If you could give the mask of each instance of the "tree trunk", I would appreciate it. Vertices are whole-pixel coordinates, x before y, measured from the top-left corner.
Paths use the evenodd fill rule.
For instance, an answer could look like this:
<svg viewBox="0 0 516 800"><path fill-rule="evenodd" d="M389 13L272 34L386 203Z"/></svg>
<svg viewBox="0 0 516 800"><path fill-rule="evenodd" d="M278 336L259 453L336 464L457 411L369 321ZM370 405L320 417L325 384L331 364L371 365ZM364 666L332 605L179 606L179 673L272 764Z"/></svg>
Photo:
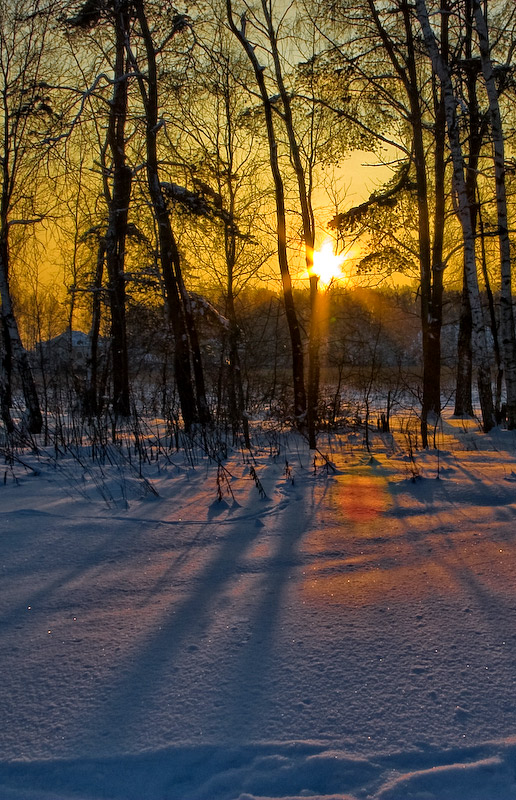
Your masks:
<svg viewBox="0 0 516 800"><path fill-rule="evenodd" d="M195 386L196 398L199 421L202 425L207 424L211 421L211 415L207 399L206 392L204 374L199 340L191 301L183 281L180 263L179 253L176 246L175 257L175 272L184 311L186 328L188 333Z"/></svg>
<svg viewBox="0 0 516 800"><path fill-rule="evenodd" d="M478 63L472 56L472 21L470 0L465 1L465 58L463 64L467 94L468 114L468 148L465 181L469 207L472 232L473 237L476 237L479 205L477 201L478 187L478 166L483 137L477 94ZM472 388L473 368L473 355L472 346L473 322L466 273L463 266L463 282L458 337L455 405L455 416L473 416Z"/></svg>
<svg viewBox="0 0 516 800"><path fill-rule="evenodd" d="M7 432L12 433L15 428L10 411L12 404L12 359L9 344L9 340L5 328L4 320L1 318L0 345L0 414L5 426Z"/></svg>
<svg viewBox="0 0 516 800"><path fill-rule="evenodd" d="M321 320L320 295L318 288L318 275L310 274L310 320L308 350L309 361L308 368L307 395L307 417L308 439L310 449L316 449L316 439L318 415L318 406L320 375Z"/></svg>
<svg viewBox="0 0 516 800"><path fill-rule="evenodd" d="M41 432L43 425L43 421L37 391L27 353L22 343L13 307L9 283L9 253L7 237L7 223L0 230L0 287L1 313L3 324L3 333L5 338L4 349L12 358L12 362L19 375L26 408L26 416L25 423L29 433L37 434ZM7 385L3 392L4 404L11 396L11 387Z"/></svg>
<svg viewBox="0 0 516 800"><path fill-rule="evenodd" d="M98 389L99 341L101 318L101 300L105 253L105 243L102 236L98 246L96 267L92 292L92 314L89 341L90 348L89 357L89 371L83 406L85 415L90 418L100 413L101 405Z"/></svg>
<svg viewBox="0 0 516 800"><path fill-rule="evenodd" d="M234 274L236 262L236 229L234 221L236 208L233 168L233 143L232 138L231 115L228 92L225 93L225 100L229 158L227 167L224 172L225 183L229 200L227 217L224 222L224 243L227 277L226 305L225 310L229 324L228 343L228 402L233 435L234 439L241 426L243 434L245 447L249 449L251 447L248 418L245 409L245 400L243 388L240 358L238 345L240 336L235 307L234 288Z"/></svg>
<svg viewBox="0 0 516 800"><path fill-rule="evenodd" d="M430 215L428 203L428 185L426 169L426 155L423 137L423 123L418 86L413 37L411 21L405 1L403 6L407 47L409 81L407 88L410 106L417 193L418 215L418 233L420 272L421 321L422 337L423 379L421 426L422 444L424 448L428 448L428 418L431 413L440 414L440 353L432 352L431 327L432 314L431 305L432 273L432 258L430 228Z"/></svg>
<svg viewBox="0 0 516 800"><path fill-rule="evenodd" d="M230 415L234 437L241 426L242 429L245 447L249 449L251 445L248 420L245 410L245 400L242 379L240 357L238 345L239 339L239 329L236 316L232 291L228 296L226 302L226 313L229 323L228 346L228 394Z"/></svg>
<svg viewBox="0 0 516 800"><path fill-rule="evenodd" d="M512 272L505 178L505 152L503 131L498 92L490 52L489 34L482 7L478 0L473 0L473 10L478 39L483 75L489 102L489 111L491 138L493 145L499 246L500 250L500 273L501 277L500 298L500 321L507 402L507 424L510 429L516 427L516 338L515 333L512 294Z"/></svg>
<svg viewBox="0 0 516 800"><path fill-rule="evenodd" d="M319 317L318 286L318 277L313 274L313 264L315 240L315 221L302 160L300 148L296 135L291 106L290 95L285 86L276 36L267 0L262 0L262 10L265 18L269 42L270 42L276 80L283 107L282 117L289 143L290 156L296 177L301 214L306 267L310 282L310 318L308 352L307 411L307 423L309 447L315 450L317 425L320 370L321 322Z"/></svg>
<svg viewBox="0 0 516 800"><path fill-rule="evenodd" d="M443 257L446 205L445 175L446 171L445 149L446 145L446 121L442 92L436 92L438 98L435 103L434 154L434 188L435 198L431 271L431 288L429 310L428 337L425 364L426 390L423 394L423 404L427 406L423 417L427 420L430 413L440 417L441 409L441 339L443 308L443 292L444 264ZM445 51L448 46L448 19L446 15L441 30L441 46Z"/></svg>
<svg viewBox="0 0 516 800"><path fill-rule="evenodd" d="M108 139L112 160L113 181L111 195L108 199L109 206L108 223L104 241L111 317L113 394L113 409L116 416L128 417L130 413L130 400L126 320L125 257L125 250L132 177L131 169L126 165L125 142L125 125L127 113L127 103L128 81L125 60L125 48L126 40L129 35L129 17L126 11L117 9L115 15L116 56L114 74L114 85L108 129Z"/></svg>
<svg viewBox="0 0 516 800"><path fill-rule="evenodd" d="M503 374L503 363L501 353L497 319L495 305L495 301L488 270L486 249L485 246L485 234L482 211L479 198L478 200L478 218L481 248L481 267L489 312L490 329L493 340L493 350L496 369L495 412L495 417L497 421L501 421L501 417Z"/></svg>
<svg viewBox="0 0 516 800"><path fill-rule="evenodd" d="M440 415L440 333L442 314L442 248L437 240L432 254L428 197L427 159L423 133L423 117L416 59L416 51L409 2L402 0L401 6L406 44L405 61L400 61L397 48L382 24L374 0L369 0L369 7L383 44L406 92L410 110L410 122L413 139L413 157L416 177L418 216L418 241L419 251L423 379L421 429L423 447L428 447L428 418L430 414ZM442 221L436 217L441 210L437 202L435 224L438 237ZM433 292L433 279L438 281ZM439 141L436 137L436 157ZM436 180L441 180L441 175L436 173ZM436 135L440 131L436 124Z"/></svg>
<svg viewBox="0 0 516 800"><path fill-rule="evenodd" d="M432 61L433 68L440 80L444 99L448 137L452 156L454 189L457 196L458 214L462 230L464 249L464 261L467 286L471 303L472 319L478 354L478 370L477 374L479 397L482 412L483 428L486 433L495 425L490 370L490 360L479 292L474 237L471 221L470 206L463 169L463 157L456 111L457 104L447 63L442 58L428 16L425 0L416 0L416 10L421 26L425 43Z"/></svg>
<svg viewBox="0 0 516 800"><path fill-rule="evenodd" d="M149 192L157 226L161 267L167 299L169 317L174 336L174 360L175 374L179 398L185 429L189 430L193 424L200 421L192 376L190 356L190 344L179 280L180 276L180 257L171 224L167 206L160 182L157 151L158 113L158 83L156 55L142 0L137 0L135 7L145 48L148 72L145 79L135 64L143 103L145 108L146 140L146 169ZM129 56L134 60L133 54L129 51Z"/></svg>
<svg viewBox="0 0 516 800"><path fill-rule="evenodd" d="M473 416L472 391L473 362L472 343L472 336L473 328L471 308L465 270L463 268L463 287L461 295L461 301L457 347L457 363L456 386L454 414L459 417L466 416Z"/></svg>
<svg viewBox="0 0 516 800"><path fill-rule="evenodd" d="M307 406L304 378L304 358L301 334L293 295L291 278L288 263L287 246L285 199L284 187L279 165L277 141L274 128L272 107L263 74L264 69L259 62L253 46L244 35L245 22L244 18L240 30L235 23L231 0L227 0L227 14L229 26L246 53L253 68L263 107L266 125L269 150L269 158L275 193L277 228L277 248L285 311L291 344L294 399L294 414L297 426L302 427L305 421Z"/></svg>
<svg viewBox="0 0 516 800"><path fill-rule="evenodd" d="M479 206L477 201L478 185L478 165L483 136L477 93L478 61L472 57L472 21L471 0L465 0L465 35L464 39L465 57L462 63L462 68L465 73L468 115L468 148L465 179L471 219L472 235L476 237L478 213ZM466 275L463 266L463 282L458 336L455 411L456 416L473 415L472 389L473 363L472 341L473 327Z"/></svg>
<svg viewBox="0 0 516 800"><path fill-rule="evenodd" d="M1 395L2 415L8 426L12 424L8 407L12 402L11 367L18 372L26 408L24 424L29 433L40 433L44 424L37 391L28 356L22 343L11 296L9 237L9 220L13 205L13 195L15 186L19 188L24 198L34 200L36 189L29 184L28 175L21 170L31 147L34 135L30 117L37 105L36 100L43 84L41 71L43 50L50 16L40 8L36 14L20 14L15 5L7 3L2 6L3 15L0 21L0 107L0 295L3 342L3 373Z"/></svg>

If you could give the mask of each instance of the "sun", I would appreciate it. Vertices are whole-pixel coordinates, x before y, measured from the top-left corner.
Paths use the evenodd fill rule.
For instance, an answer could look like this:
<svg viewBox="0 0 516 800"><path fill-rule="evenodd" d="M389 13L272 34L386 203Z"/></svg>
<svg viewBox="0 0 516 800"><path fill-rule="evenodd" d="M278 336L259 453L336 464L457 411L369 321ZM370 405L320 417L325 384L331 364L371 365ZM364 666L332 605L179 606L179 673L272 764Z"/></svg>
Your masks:
<svg viewBox="0 0 516 800"><path fill-rule="evenodd" d="M346 257L345 254L335 255L333 251L333 240L327 239L318 251L314 251L312 272L319 278L319 282L322 286L327 287L335 280L343 277L342 265Z"/></svg>

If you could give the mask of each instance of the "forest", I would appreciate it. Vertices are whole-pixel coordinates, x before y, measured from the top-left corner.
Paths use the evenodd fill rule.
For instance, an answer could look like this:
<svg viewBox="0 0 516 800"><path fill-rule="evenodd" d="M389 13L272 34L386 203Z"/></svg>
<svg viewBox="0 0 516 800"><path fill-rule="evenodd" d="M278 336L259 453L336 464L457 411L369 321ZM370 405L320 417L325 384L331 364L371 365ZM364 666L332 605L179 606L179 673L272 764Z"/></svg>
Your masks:
<svg viewBox="0 0 516 800"><path fill-rule="evenodd" d="M0 709L0 800L508 800L516 798L516 352L513 293L516 232L516 3L506 0L199 0L0 0Z"/></svg>
<svg viewBox="0 0 516 800"><path fill-rule="evenodd" d="M45 434L63 414L77 417L87 426L103 421L114 431L132 420L157 416L185 432L212 425L250 447L250 421L273 419L298 429L315 449L320 430L345 423L387 428L392 410L414 416L425 448L445 406L461 417L477 415L484 433L503 422L510 429L516 426L516 339L512 298L515 208L515 7L501 0L415 0L324 0L288 3L207 0L183 6L144 0L0 0L0 286L1 310L0 409L4 436ZM353 156L375 166L361 197L349 191Z"/></svg>

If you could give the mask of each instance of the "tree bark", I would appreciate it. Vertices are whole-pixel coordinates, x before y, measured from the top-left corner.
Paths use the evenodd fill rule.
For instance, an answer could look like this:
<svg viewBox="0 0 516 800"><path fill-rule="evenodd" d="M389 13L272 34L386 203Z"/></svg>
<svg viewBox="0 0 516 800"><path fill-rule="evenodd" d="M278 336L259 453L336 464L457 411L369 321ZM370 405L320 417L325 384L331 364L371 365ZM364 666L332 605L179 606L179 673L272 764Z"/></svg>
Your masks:
<svg viewBox="0 0 516 800"><path fill-rule="evenodd" d="M241 426L243 434L245 447L249 449L251 445L248 418L246 412L239 349L239 342L240 334L235 307L234 278L237 256L237 244L236 240L237 232L235 223L236 203L234 180L234 154L233 123L230 102L229 84L225 83L224 88L224 99L227 145L227 161L223 174L223 180L227 194L228 202L227 214L224 218L224 248L227 274L226 279L226 303L225 312L229 323L228 342L228 403L233 435L235 439Z"/></svg>
<svg viewBox="0 0 516 800"><path fill-rule="evenodd" d="M468 147L465 179L469 205L472 231L474 237L476 237L478 213L477 191L478 181L478 165L483 136L477 93L478 62L473 58L472 43L472 23L471 0L465 0L465 14L464 59L461 65L465 75L468 115ZM472 386L473 372L473 360L472 343L473 327L466 275L463 264L463 280L457 349L457 361L455 407L454 413L458 416L473 416Z"/></svg>
<svg viewBox="0 0 516 800"><path fill-rule="evenodd" d="M13 426L8 406L12 403L11 367L17 371L19 375L26 408L25 424L29 433L40 433L44 424L37 391L27 352L23 346L13 306L10 281L9 222L14 185L23 151L23 142L20 122L27 118L26 105L32 89L26 90L25 86L9 86L10 53L8 47L5 54L2 53L2 68L0 72L3 79L0 96L1 116L0 183L0 292L3 345L3 362L4 366L0 400L2 407L2 415L8 428ZM30 61L33 36L31 34L25 58L27 68ZM21 81L29 81L35 77L24 70Z"/></svg>
<svg viewBox="0 0 516 800"><path fill-rule="evenodd" d="M272 54L276 81L283 107L282 119L286 130L289 143L290 156L296 177L301 214L306 267L310 283L310 319L308 349L307 420L309 447L314 450L316 446L316 431L317 427L320 368L321 326L318 296L318 277L313 274L313 266L315 239L315 220L300 151L293 118L290 97L284 82L276 35L267 1L262 0L262 7Z"/></svg>
<svg viewBox="0 0 516 800"><path fill-rule="evenodd" d="M0 414L8 433L12 433L15 428L10 411L12 404L12 359L9 344L9 339L5 327L3 318L1 321L0 344Z"/></svg>
<svg viewBox="0 0 516 800"><path fill-rule="evenodd" d="M446 140L446 120L442 91L436 92L434 134L434 193L435 197L431 270L431 285L429 309L428 337L425 363L426 389L423 393L423 417L427 421L430 414L440 417L441 409L441 340L443 309L444 275L444 263L443 256L446 208L446 191L445 186L446 164L445 154ZM441 30L441 41L443 49L447 49L448 30L447 25L447 15Z"/></svg>
<svg viewBox="0 0 516 800"><path fill-rule="evenodd" d="M116 3L114 17L115 25L116 53L114 73L114 86L110 109L108 132L108 140L112 161L112 173L113 177L111 194L108 198L109 209L107 230L104 239L106 265L108 277L108 292L111 314L113 401L113 409L116 416L128 417L130 413L130 398L126 319L125 250L132 177L132 173L126 162L125 127L127 112L128 80L125 61L126 41L129 35L129 16L124 5Z"/></svg>
<svg viewBox="0 0 516 800"><path fill-rule="evenodd" d="M473 0L473 11L478 40L483 76L489 103L490 130L493 149L500 262L501 285L500 290L500 321L507 405L507 424L510 429L516 427L516 338L515 334L512 292L512 272L505 178L505 150L502 120L500 110L498 90L495 79L487 23L479 0Z"/></svg>
<svg viewBox="0 0 516 800"><path fill-rule="evenodd" d="M478 283L475 248L475 241L471 221L470 206L463 169L463 157L456 112L457 104L447 63L442 58L429 18L425 0L416 0L415 5L418 18L422 29L424 40L431 59L433 68L440 80L443 94L449 143L452 157L454 190L457 196L458 214L462 230L466 279L471 304L473 327L477 344L478 358L477 380L484 432L488 431L495 425L490 368L490 362Z"/></svg>
<svg viewBox="0 0 516 800"><path fill-rule="evenodd" d="M288 263L286 225L285 194L278 158L278 149L273 120L273 111L263 74L264 69L259 62L254 48L244 34L244 20L240 29L235 24L231 0L227 0L226 6L229 26L246 53L253 68L261 99L265 118L269 151L269 159L274 186L277 224L277 248L285 311L291 344L294 399L294 414L297 426L302 427L305 421L307 406L304 378L304 358L301 334L293 295L291 278Z"/></svg>
<svg viewBox="0 0 516 800"><path fill-rule="evenodd" d="M140 90L145 110L146 140L146 168L149 193L157 226L161 268L167 299L169 317L174 336L174 366L178 393L185 429L189 430L193 424L200 421L199 411L192 378L192 370L190 356L190 342L180 281L181 271L179 252L172 228L166 201L159 179L159 165L157 152L158 112L158 81L155 49L145 12L143 0L137 0L135 6L145 50L148 71L145 79L135 63ZM130 51L129 56L134 61L134 56Z"/></svg>
<svg viewBox="0 0 516 800"><path fill-rule="evenodd" d="M12 361L19 375L26 408L26 418L25 423L29 433L37 434L41 432L43 425L43 418L41 413L38 395L27 353L22 343L16 318L14 312L8 277L9 254L6 227L0 231L0 286L1 314L3 322L3 332L7 342L7 352L12 354ZM4 397L11 397L11 387L7 386Z"/></svg>
<svg viewBox="0 0 516 800"><path fill-rule="evenodd" d="M501 352L497 318L495 305L495 301L488 269L486 249L485 246L485 230L481 205L477 186L478 223L481 247L481 270L483 278L489 314L490 329L493 341L493 351L496 370L495 409L495 419L501 422L502 391L503 383L503 362Z"/></svg>
<svg viewBox="0 0 516 800"><path fill-rule="evenodd" d="M472 397L473 362L472 342L473 326L470 300L465 269L463 265L463 285L461 295L461 300L457 346L457 365L454 415L459 416L474 416Z"/></svg>
<svg viewBox="0 0 516 800"><path fill-rule="evenodd" d="M416 180L418 215L418 244L419 248L422 348L423 375L421 429L423 447L428 447L428 419L431 414L440 415L440 387L441 373L440 332L442 316L442 249L439 226L443 224L443 220L437 218L438 213L444 213L440 198L436 200L435 221L437 237L432 251L428 195L427 158L424 138L423 119L415 44L409 3L405 0L400 1L406 45L405 58L402 62L389 34L385 29L378 13L374 0L368 0L374 21L385 49L404 88L408 100L413 141L413 157ZM442 180L436 161L436 181ZM440 157L437 151L440 140L436 138L436 156ZM436 122L436 132L439 133Z"/></svg>

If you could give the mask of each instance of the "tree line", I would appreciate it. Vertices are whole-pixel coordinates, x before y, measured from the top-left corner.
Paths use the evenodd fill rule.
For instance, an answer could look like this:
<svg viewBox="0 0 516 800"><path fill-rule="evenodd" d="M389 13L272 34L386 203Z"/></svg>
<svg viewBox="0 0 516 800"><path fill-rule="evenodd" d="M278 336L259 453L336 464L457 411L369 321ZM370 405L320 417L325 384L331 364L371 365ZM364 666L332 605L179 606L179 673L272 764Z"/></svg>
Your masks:
<svg viewBox="0 0 516 800"><path fill-rule="evenodd" d="M0 413L6 431L14 431L14 386L24 397L24 426L33 434L42 430L41 385L22 338L21 309L30 303L33 316L41 320L44 304L38 279L42 261L57 260L63 269L59 316L64 330L80 324L89 331L87 373L81 385L81 411L91 419L108 407L116 420L133 414L127 319L134 309L163 309L153 319L171 343L170 356L181 421L185 429L212 424L214 409L206 381L201 318L218 317L221 361L228 415L233 431L249 446L249 417L242 363L247 345L239 300L256 281L277 280L289 352L290 416L314 448L320 419L321 354L324 343L324 295L312 261L319 229L328 225L341 249L360 243L359 274L378 280L396 271L413 275L417 286L421 359L420 409L422 442L428 447L429 427L442 412L442 329L447 287L460 288L461 299L456 350L455 414L472 415L477 390L483 429L489 432L505 412L509 428L516 426L516 342L512 293L514 177L514 33L516 9L511 2L400 0L325 0L288 3L207 0L184 8L151 0L36 0L0 0L0 296L1 304ZM391 178L360 205L349 205L341 163L354 150L369 151L390 168ZM308 304L301 300L293 279L302 267L308 277ZM102 346L107 334L110 344L107 370Z"/></svg>

